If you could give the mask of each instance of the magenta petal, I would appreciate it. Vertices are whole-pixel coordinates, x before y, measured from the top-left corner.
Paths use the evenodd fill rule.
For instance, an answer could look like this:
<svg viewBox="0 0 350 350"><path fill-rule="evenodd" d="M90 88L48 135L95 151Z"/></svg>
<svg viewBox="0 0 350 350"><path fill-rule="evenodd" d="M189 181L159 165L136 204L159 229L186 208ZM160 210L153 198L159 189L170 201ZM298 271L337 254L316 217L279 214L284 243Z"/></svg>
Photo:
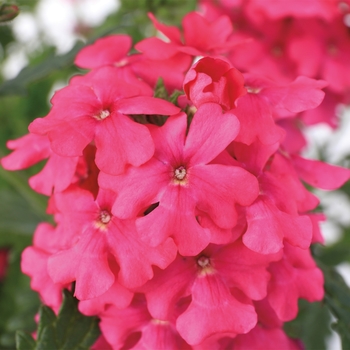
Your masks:
<svg viewBox="0 0 350 350"><path fill-rule="evenodd" d="M171 350L190 350L192 349L179 335L175 329L174 325L168 321L158 320L151 320L142 330L142 336L140 340L137 344L133 349L136 350L162 349Z"/></svg>
<svg viewBox="0 0 350 350"><path fill-rule="evenodd" d="M175 26L168 26L163 24L158 21L152 13L148 13L149 18L151 19L156 29L163 33L166 37L170 39L170 41L174 42L178 44L181 44L181 34L179 29Z"/></svg>
<svg viewBox="0 0 350 350"><path fill-rule="evenodd" d="M33 176L29 179L29 183L32 189L40 193L45 195L50 196L54 187L55 192L60 192L64 190L73 182L73 178L75 174L79 158L77 157L62 157L53 153L49 159L44 167L41 172Z"/></svg>
<svg viewBox="0 0 350 350"><path fill-rule="evenodd" d="M33 134L27 134L15 140L11 140L7 142L7 147L12 150L14 150L12 153L6 156L1 159L1 165L7 170L15 170L24 169L31 166L44 159L49 157L50 153L50 144L49 140L45 134L45 136Z"/></svg>
<svg viewBox="0 0 350 350"><path fill-rule="evenodd" d="M217 275L205 275L207 276L197 278L194 283L192 289L192 302L186 311L177 318L176 327L182 337L191 345L199 344L207 338L218 333L225 335L231 334L233 337L237 334L246 333L256 325L257 317L253 306L247 304L243 304L233 297L228 288Z"/></svg>
<svg viewBox="0 0 350 350"><path fill-rule="evenodd" d="M255 328L245 335L240 335L235 338L233 342L235 350L245 350L249 349L260 350L272 349L289 350L300 350L302 345L299 343L298 345L299 340L290 338L286 334L282 329L278 328L267 328L263 326L258 324Z"/></svg>
<svg viewBox="0 0 350 350"><path fill-rule="evenodd" d="M130 167L124 175L114 176L103 173L100 173L99 178L99 183L102 188L107 188L115 191L118 195L112 209L113 214L122 219L134 217L141 211L145 211L149 205L159 201L158 193L162 193L169 182L169 178L163 164L157 160L151 159L150 161L138 168Z"/></svg>
<svg viewBox="0 0 350 350"><path fill-rule="evenodd" d="M38 118L31 123L29 127L32 132L42 134L47 133L51 142L51 147L54 152L62 156L78 156L82 155L83 150L94 138L96 120L88 115L85 115L70 119L68 115L65 120L60 120L52 118Z"/></svg>
<svg viewBox="0 0 350 350"><path fill-rule="evenodd" d="M202 15L197 12L189 12L184 18L182 23L184 30L185 41L186 45L197 48L203 52L213 51L215 52L220 46L224 46L227 52L227 41L228 37L232 34L233 30L232 22L228 16L223 15L210 22Z"/></svg>
<svg viewBox="0 0 350 350"><path fill-rule="evenodd" d="M326 81L312 79L302 76L298 76L291 84L284 87L273 87L264 89L261 94L267 97L270 102L277 108L282 108L292 113L296 113L315 108L321 104L325 94L321 89L327 86Z"/></svg>
<svg viewBox="0 0 350 350"><path fill-rule="evenodd" d="M281 254L264 255L255 252L245 247L245 246L240 239L235 242L225 246L217 252L212 255L211 260L213 261L213 265L220 275L228 282L229 286L237 288L244 292L248 297L254 300L261 300L266 296L267 290L267 286L270 276L266 269L271 261L275 261L281 259Z"/></svg>
<svg viewBox="0 0 350 350"><path fill-rule="evenodd" d="M195 205L190 195L182 187L169 187L162 198L159 206L146 216L137 220L137 226L141 239L151 245L156 245L163 241L167 236L172 236L179 250L180 254L187 256L193 256L199 253L210 243L210 231L201 227L197 221L195 215Z"/></svg>
<svg viewBox="0 0 350 350"><path fill-rule="evenodd" d="M184 151L185 158L190 160L190 165L201 164L205 164L211 161L219 154L232 142L239 132L239 121L233 114L229 113L223 114L220 105L213 103L207 103L200 106L194 116L190 128L186 141Z"/></svg>
<svg viewBox="0 0 350 350"><path fill-rule="evenodd" d="M150 321L150 316L147 310L145 303L133 303L129 307L122 309L118 309L112 305L103 313L99 315L101 320L99 325L104 336L110 345L112 346L111 349L123 349L124 346L127 339L131 334L139 331L142 326ZM106 350L104 347L100 350Z"/></svg>
<svg viewBox="0 0 350 350"><path fill-rule="evenodd" d="M95 298L87 300L81 300L79 303L79 311L86 315L96 315L104 311L108 305L113 305L119 308L125 308L130 304L134 294L130 291L115 281L113 285L103 294Z"/></svg>
<svg viewBox="0 0 350 350"><path fill-rule="evenodd" d="M298 305L297 303L299 296L297 277L297 270L292 267L287 261L283 260L282 261L271 265L270 269L273 275L273 277L270 283L269 288L268 299L271 306L282 321L289 321L296 317L298 310Z"/></svg>
<svg viewBox="0 0 350 350"><path fill-rule="evenodd" d="M178 166L184 161L183 156L183 149L185 141L186 130L187 126L187 115L184 113L179 113L179 114L168 119L165 124L161 127L149 127L156 146L154 157L158 159L162 163L169 166L169 171L171 172L173 166Z"/></svg>
<svg viewBox="0 0 350 350"><path fill-rule="evenodd" d="M242 168L217 164L211 164L207 165L199 165L190 169L189 180L192 187L194 187L199 198L198 205L198 209L208 213L212 220L219 226L223 228L231 228L235 225L237 217L235 206L236 203L246 206L252 203L258 195L259 189L258 182L255 176L254 176Z"/></svg>
<svg viewBox="0 0 350 350"><path fill-rule="evenodd" d="M96 130L96 136L95 141L97 150L96 153L96 164L103 172L110 174L119 174L123 172L127 164L131 164L135 166L139 166L149 160L154 155L154 144L149 131L146 126L134 122L126 116L119 114L106 119L103 123L99 124Z"/></svg>
<svg viewBox="0 0 350 350"><path fill-rule="evenodd" d="M350 170L342 167L332 165L316 160L309 160L293 154L292 159L297 173L302 180L314 187L323 189L328 190L333 190L338 188L350 179Z"/></svg>
<svg viewBox="0 0 350 350"><path fill-rule="evenodd" d="M178 53L177 46L170 43L165 42L157 37L151 37L143 40L139 42L135 45L135 49L143 53L145 57L146 57L152 60L157 60L161 61L166 60Z"/></svg>
<svg viewBox="0 0 350 350"><path fill-rule="evenodd" d="M50 277L47 271L47 264L50 254L41 249L34 247L28 247L22 252L21 263L21 269L23 273L31 277L31 281L30 285L33 290L38 291L41 297L45 304L50 306L56 308L60 305L62 298L62 291L64 284L54 283Z"/></svg>
<svg viewBox="0 0 350 350"><path fill-rule="evenodd" d="M135 288L142 285L153 277L153 273L152 264L164 269L176 258L176 247L173 241L169 238L162 244L155 248L149 246L137 239L135 224L132 220L118 220L116 219L112 221L114 234L109 234L107 238L109 246L113 253L120 267L118 279L121 284L128 288Z"/></svg>
<svg viewBox="0 0 350 350"><path fill-rule="evenodd" d="M258 94L252 94L250 93L238 99L237 103L237 107L234 112L240 122L240 131L235 141L241 142L248 145L252 144L257 138L260 140L263 145L270 145L281 141L284 134L280 127L277 126L273 118L271 109L266 100L261 98Z"/></svg>
<svg viewBox="0 0 350 350"><path fill-rule="evenodd" d="M127 114L150 114L171 115L176 114L180 112L180 108L169 102L165 100L158 98L146 96L136 96L119 100L115 103L115 107L120 113Z"/></svg>
<svg viewBox="0 0 350 350"><path fill-rule="evenodd" d="M111 35L113 36L108 36L98 39L94 44L84 47L77 55L74 62L76 65L82 68L97 68L106 65L111 65L118 62L118 61L127 56L129 50L132 44L132 40L130 36L126 35Z"/></svg>
<svg viewBox="0 0 350 350"><path fill-rule="evenodd" d="M185 258L179 255L165 270L158 270L155 274L154 278L147 283L142 289L145 293L148 309L152 316L157 319L166 320L173 316L177 303L181 298L187 296L188 289L192 284L198 271L196 263L193 258Z"/></svg>
<svg viewBox="0 0 350 350"><path fill-rule="evenodd" d="M75 294L78 299L83 300L94 298L106 292L112 285L115 279L114 275L110 270L105 249L105 241L100 232L96 232L96 237L91 231L88 235L86 230L78 243L69 250L62 251L55 254L49 258L48 267L49 274L55 283L68 283L76 280L76 285Z"/></svg>
<svg viewBox="0 0 350 350"><path fill-rule="evenodd" d="M246 232L243 237L243 243L250 249L261 254L270 254L277 253L283 246L283 239L285 238L293 245L305 248L309 247L312 239L312 225L310 219L305 216L293 216L279 210L268 200L261 197L246 209L248 227Z"/></svg>

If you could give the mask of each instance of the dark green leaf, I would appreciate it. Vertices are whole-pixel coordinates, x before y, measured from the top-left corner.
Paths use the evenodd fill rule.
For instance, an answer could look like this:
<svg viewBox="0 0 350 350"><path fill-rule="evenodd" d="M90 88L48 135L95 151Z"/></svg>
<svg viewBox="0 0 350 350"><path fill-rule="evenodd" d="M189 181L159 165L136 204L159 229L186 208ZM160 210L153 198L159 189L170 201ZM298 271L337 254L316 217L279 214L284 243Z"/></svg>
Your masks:
<svg viewBox="0 0 350 350"><path fill-rule="evenodd" d="M343 349L350 349L350 290L342 277L335 269L326 267L322 267L325 277L325 302L328 307L336 319L336 322L332 326L339 334L341 338Z"/></svg>
<svg viewBox="0 0 350 350"><path fill-rule="evenodd" d="M331 334L329 326L330 322L330 314L328 308L321 302L310 303L304 300L299 300L299 312L297 318L290 322L285 323L284 327L286 332L290 337L302 340L303 343L306 349L315 350L326 350L326 338Z"/></svg>
<svg viewBox="0 0 350 350"><path fill-rule="evenodd" d="M90 348L96 340L100 333L98 325L98 319L95 317L88 317L81 314L77 309L78 302L69 291L65 290L63 293L63 302L57 317L50 308L44 305L40 307L39 316L40 321L39 322L37 334L37 340L35 344L35 350L46 350L50 349L71 350L86 350ZM17 350L22 350L17 347Z"/></svg>
<svg viewBox="0 0 350 350"><path fill-rule="evenodd" d="M31 336L31 335L27 333L22 331L18 331L16 334L16 348L19 350L35 350L35 345L36 345L34 340Z"/></svg>

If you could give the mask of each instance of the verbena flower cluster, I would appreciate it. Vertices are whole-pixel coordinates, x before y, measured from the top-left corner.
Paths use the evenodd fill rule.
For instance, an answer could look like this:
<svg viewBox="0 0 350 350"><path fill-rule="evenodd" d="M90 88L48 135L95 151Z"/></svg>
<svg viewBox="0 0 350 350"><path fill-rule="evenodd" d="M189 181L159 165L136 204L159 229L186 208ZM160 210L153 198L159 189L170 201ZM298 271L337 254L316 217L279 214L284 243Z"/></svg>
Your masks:
<svg viewBox="0 0 350 350"><path fill-rule="evenodd" d="M67 86L54 94L50 114L31 122L28 135L7 143L13 152L2 159L2 165L9 170L23 169L46 159L45 167L28 181L35 191L50 196L48 212L53 215L56 224L42 223L36 229L33 245L25 249L22 258L22 271L31 277L31 287L39 293L43 302L57 311L60 307L62 288L74 289L82 314L99 316L102 335L93 349L301 349L300 343L286 336L282 324L297 317L299 297L313 302L323 298L323 275L313 260L309 248L312 243L323 241L318 225L325 215L316 211L319 201L304 185L330 190L337 188L350 178L350 170L300 156L302 131L300 121L322 104L325 89L340 94L329 74L317 75L320 56L299 53L305 47L324 44L307 35L310 29L319 30L321 20L330 21L339 15L326 10L326 2L306 10L305 4L297 1L286 7L275 7L275 1L248 1L239 16L249 16L250 22L236 19L246 31L234 30L232 19L220 13L226 10L203 0L205 15L195 12L186 15L182 23L183 30L160 23L153 15L149 15L154 25L168 40L152 37L133 44L128 35L113 35L100 39L80 51L75 60L76 66L90 70L87 74L73 77ZM288 61L270 51L277 39L284 45L289 45L296 70L291 69ZM300 35L292 34L307 25L297 19L285 19L284 15L301 17L310 12L321 18ZM282 29L275 33L261 19L266 17L289 29L287 38ZM229 9L232 1L221 1ZM323 58L325 66L335 62ZM338 70L347 62L339 60ZM258 35L264 36L262 40L254 40ZM313 72L318 80L308 77ZM129 54L133 48L139 53Z"/></svg>
<svg viewBox="0 0 350 350"><path fill-rule="evenodd" d="M326 95L320 106L314 109L303 112L298 119L303 123L309 125L324 122L333 127L338 125L337 108L338 103L350 104L350 73L348 63L350 59L350 0L298 0L292 1L266 0L199 0L207 19L213 20L224 14L229 16L235 28L235 35L237 39L246 39L245 43L239 46L229 54L229 59L238 69L262 75L279 82L289 82L299 75L303 75L313 78L326 80L328 84L325 89ZM303 138L299 135L300 148L306 144ZM284 122L292 124L289 119Z"/></svg>

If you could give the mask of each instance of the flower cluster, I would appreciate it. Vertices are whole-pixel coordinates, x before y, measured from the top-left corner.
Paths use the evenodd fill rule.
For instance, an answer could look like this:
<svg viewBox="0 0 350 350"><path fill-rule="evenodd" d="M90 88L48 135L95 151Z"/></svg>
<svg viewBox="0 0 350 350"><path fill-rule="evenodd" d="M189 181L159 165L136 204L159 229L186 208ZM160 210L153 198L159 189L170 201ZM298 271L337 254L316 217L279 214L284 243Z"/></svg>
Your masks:
<svg viewBox="0 0 350 350"><path fill-rule="evenodd" d="M324 101L318 108L306 111L299 116L299 120L309 125L324 122L334 127L338 124L337 107L339 103L350 104L350 73L348 63L350 59L350 0L310 0L306 1L300 0L287 3L283 1L239 0L200 0L206 18L212 20L224 14L229 16L235 28L234 37L248 40L229 55L229 59L236 67L245 72L252 72L266 76L277 82L289 82L293 80L299 75L303 75L313 78L326 80L328 84Z"/></svg>
<svg viewBox="0 0 350 350"><path fill-rule="evenodd" d="M7 143L13 152L2 159L2 165L9 170L23 169L47 158L44 168L28 182L34 190L50 197L48 212L54 215L55 225L41 223L36 229L33 245L25 249L22 258L22 270L31 277L31 287L39 293L43 302L57 311L61 302L61 289L73 287L82 314L99 316L102 335L94 349L300 349L299 343L287 337L283 330L283 323L296 317L298 298L314 301L323 299L323 276L310 254L310 244L323 241L318 225L325 217L315 211L319 201L302 183L324 189L335 189L350 178L350 170L301 157L299 140L293 123L300 113L319 107L324 97L325 81L299 76L290 82L273 80L253 70L244 75L232 65L231 58L239 56L248 39L235 36L230 17L217 15L213 20L193 11L183 18L183 31L163 24L150 14L153 25L169 39L164 41L156 37L147 38L134 46L138 53L130 54L132 43L128 35L110 35L81 50L75 59L76 66L90 70L87 74L73 77L68 86L55 93L49 114L32 122L27 136Z"/></svg>

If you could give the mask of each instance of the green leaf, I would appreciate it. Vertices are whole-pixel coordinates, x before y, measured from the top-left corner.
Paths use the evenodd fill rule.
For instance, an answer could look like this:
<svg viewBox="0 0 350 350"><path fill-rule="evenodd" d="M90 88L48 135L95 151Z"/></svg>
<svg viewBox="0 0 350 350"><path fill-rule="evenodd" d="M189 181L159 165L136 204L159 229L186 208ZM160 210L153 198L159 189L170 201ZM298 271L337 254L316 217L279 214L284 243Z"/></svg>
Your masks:
<svg viewBox="0 0 350 350"><path fill-rule="evenodd" d="M19 350L35 350L35 342L33 338L27 333L22 331L18 331L16 334L16 348Z"/></svg>
<svg viewBox="0 0 350 350"><path fill-rule="evenodd" d="M42 305L39 312L39 322L37 334L37 342L33 340L35 347L32 349L39 350L55 349L66 350L86 350L90 348L96 340L100 334L97 317L88 317L81 314L78 310L77 306L78 302L69 291L64 290L63 295L63 302L57 317L49 307ZM24 337L22 333L17 334L17 339L22 340L17 342L17 350L23 350L18 346L25 342L32 344L28 337Z"/></svg>
<svg viewBox="0 0 350 350"><path fill-rule="evenodd" d="M325 302L328 307L336 319L336 322L332 324L332 328L339 333L341 338L342 344L343 349L350 349L350 290L342 277L335 269L326 267L322 267L325 277Z"/></svg>
<svg viewBox="0 0 350 350"><path fill-rule="evenodd" d="M329 326L330 322L330 314L328 308L321 302L310 303L305 300L299 300L299 312L297 318L289 322L285 323L284 328L287 334L292 338L301 339L306 349L315 350L313 349L322 350L326 350L326 339L331 333Z"/></svg>

